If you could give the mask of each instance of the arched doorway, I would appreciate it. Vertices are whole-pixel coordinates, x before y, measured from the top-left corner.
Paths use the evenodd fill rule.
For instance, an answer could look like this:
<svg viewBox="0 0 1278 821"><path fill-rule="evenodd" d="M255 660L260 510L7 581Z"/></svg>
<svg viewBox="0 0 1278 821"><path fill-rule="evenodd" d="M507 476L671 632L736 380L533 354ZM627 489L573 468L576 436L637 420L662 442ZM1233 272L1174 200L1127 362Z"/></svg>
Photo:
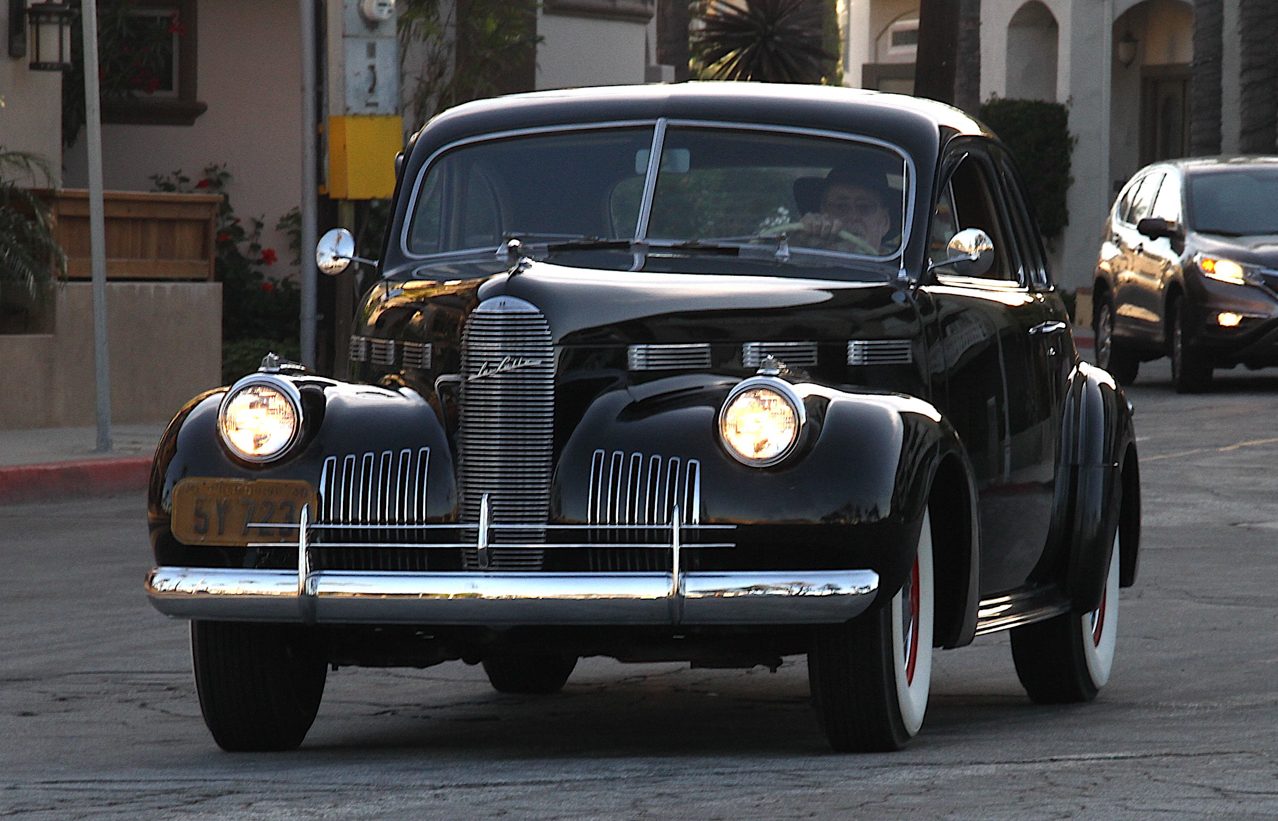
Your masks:
<svg viewBox="0 0 1278 821"><path fill-rule="evenodd" d="M1031 0L1020 7L1011 18L1008 25L1005 94L1010 98L1057 101L1057 73L1059 42L1059 26L1051 11L1039 0Z"/></svg>
<svg viewBox="0 0 1278 821"><path fill-rule="evenodd" d="M1111 163L1114 181L1124 180L1140 167L1159 160L1185 156L1189 149L1189 83L1192 58L1193 22L1192 6L1182 0L1145 0L1131 6L1114 21L1112 34Z"/></svg>

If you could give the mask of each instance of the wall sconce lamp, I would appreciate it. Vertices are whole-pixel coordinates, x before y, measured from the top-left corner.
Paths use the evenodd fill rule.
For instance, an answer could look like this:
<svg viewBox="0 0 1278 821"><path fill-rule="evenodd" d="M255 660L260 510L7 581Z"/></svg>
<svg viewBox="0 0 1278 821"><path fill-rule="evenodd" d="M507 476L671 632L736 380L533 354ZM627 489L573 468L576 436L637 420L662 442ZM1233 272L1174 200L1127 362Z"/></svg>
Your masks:
<svg viewBox="0 0 1278 821"><path fill-rule="evenodd" d="M1127 31L1117 43L1117 58L1120 64L1125 68L1130 68L1136 59L1137 54L1138 40L1134 37L1130 31Z"/></svg>
<svg viewBox="0 0 1278 821"><path fill-rule="evenodd" d="M32 5L28 8L25 0L9 0L9 56L16 59L30 55L29 69L43 71L68 71L72 65L71 32L73 12L69 4L50 0Z"/></svg>

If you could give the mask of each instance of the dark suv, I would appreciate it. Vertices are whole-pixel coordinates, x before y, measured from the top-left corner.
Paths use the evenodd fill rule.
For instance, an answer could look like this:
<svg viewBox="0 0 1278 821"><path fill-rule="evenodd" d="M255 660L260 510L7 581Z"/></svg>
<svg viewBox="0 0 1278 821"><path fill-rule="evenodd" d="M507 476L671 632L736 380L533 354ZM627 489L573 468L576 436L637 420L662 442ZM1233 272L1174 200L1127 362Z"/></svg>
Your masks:
<svg viewBox="0 0 1278 821"><path fill-rule="evenodd" d="M1199 392L1210 386L1214 368L1244 365L1250 368L1278 365L1278 157L1196 158L1160 163L1143 168L1121 189L1107 221L1096 269L1093 296L1097 362L1125 384L1135 380L1140 362L1170 356L1174 386L1178 392Z"/></svg>

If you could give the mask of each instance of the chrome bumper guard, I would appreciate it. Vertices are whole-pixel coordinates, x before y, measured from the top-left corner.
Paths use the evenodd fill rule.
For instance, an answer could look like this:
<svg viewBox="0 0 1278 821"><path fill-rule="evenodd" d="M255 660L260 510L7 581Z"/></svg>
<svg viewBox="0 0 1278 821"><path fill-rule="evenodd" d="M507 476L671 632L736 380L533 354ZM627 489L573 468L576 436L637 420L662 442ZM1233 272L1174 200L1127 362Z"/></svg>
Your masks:
<svg viewBox="0 0 1278 821"><path fill-rule="evenodd" d="M857 616L870 605L878 588L879 576L871 570L732 571L687 572L681 569L681 531L695 527L728 529L732 526L681 525L677 507L670 525L671 572L579 573L464 571L437 572L310 570L308 532L336 526L308 525L306 509L298 526L298 570L179 567L153 567L145 583L150 602L162 613L179 618L314 623L352 623L503 626L510 625L725 625L837 623ZM482 555L489 529L485 520L478 544ZM529 547L549 548L557 545L537 544Z"/></svg>

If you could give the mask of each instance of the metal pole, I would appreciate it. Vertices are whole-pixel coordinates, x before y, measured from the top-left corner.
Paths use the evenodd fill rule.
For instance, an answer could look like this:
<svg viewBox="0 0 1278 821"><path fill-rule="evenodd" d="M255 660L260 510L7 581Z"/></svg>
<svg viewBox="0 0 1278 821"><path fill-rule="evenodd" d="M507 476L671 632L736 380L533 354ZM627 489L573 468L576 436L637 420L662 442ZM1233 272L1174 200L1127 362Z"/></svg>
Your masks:
<svg viewBox="0 0 1278 821"><path fill-rule="evenodd" d="M317 272L314 251L317 242L316 91L316 12L314 0L299 0L301 48L302 135L302 166L300 216L301 220L301 272L300 349L302 364L309 368L316 366Z"/></svg>
<svg viewBox="0 0 1278 821"><path fill-rule="evenodd" d="M85 0L82 4L82 25L88 167L90 234L94 338L97 433L96 452L111 452L111 403L109 369L106 292L106 264L98 59L96 0Z"/></svg>

